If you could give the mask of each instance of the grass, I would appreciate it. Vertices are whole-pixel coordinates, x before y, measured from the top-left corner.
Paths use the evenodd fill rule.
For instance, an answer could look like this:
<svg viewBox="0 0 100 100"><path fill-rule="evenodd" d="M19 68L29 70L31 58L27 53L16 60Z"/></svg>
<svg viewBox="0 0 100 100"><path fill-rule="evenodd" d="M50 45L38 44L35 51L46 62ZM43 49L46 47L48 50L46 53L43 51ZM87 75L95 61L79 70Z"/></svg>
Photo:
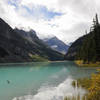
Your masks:
<svg viewBox="0 0 100 100"><path fill-rule="evenodd" d="M84 97L80 100L97 100L100 100L100 69L97 69L98 73L94 74L92 74L90 78L87 78L77 79L77 85L79 88L80 86L85 89L89 91L83 96ZM79 95L77 99L74 97L71 98L65 97L64 100L79 100L81 99L80 98ZM76 85L75 86L76 82L76 81L73 81L72 84L74 88Z"/></svg>
<svg viewBox="0 0 100 100"><path fill-rule="evenodd" d="M30 55L30 56L34 62L41 62L50 61L48 59L35 54L36 55Z"/></svg>
<svg viewBox="0 0 100 100"><path fill-rule="evenodd" d="M78 86L79 87L80 86L88 90L88 93L86 95L87 99L85 100L100 100L100 69L97 69L98 73L94 74L92 74L90 78L86 78L80 79L77 80ZM72 85L75 86L75 81L73 81Z"/></svg>
<svg viewBox="0 0 100 100"><path fill-rule="evenodd" d="M90 87L91 83L91 79L89 78L83 78L81 79L77 79L77 86L80 87L80 86L86 89L88 89ZM73 87L75 87L75 81L73 81L72 84Z"/></svg>
<svg viewBox="0 0 100 100"><path fill-rule="evenodd" d="M79 87L81 87L89 91L88 92L88 93L85 94L81 100L100 100L100 69L97 69L97 73L96 74L92 74L90 78L87 78L77 79L77 85ZM100 67L100 62L93 63L91 62L88 64L83 64L83 61L82 60L78 60L74 62L79 66L84 67ZM80 98L77 98L77 99L74 97L71 98L65 97L64 100L80 100ZM73 81L72 84L74 88L76 85L75 86L76 82L76 81Z"/></svg>
<svg viewBox="0 0 100 100"><path fill-rule="evenodd" d="M93 62L88 63L84 64L82 60L76 60L75 62L78 66L83 67L100 67L100 62L93 63Z"/></svg>
<svg viewBox="0 0 100 100"><path fill-rule="evenodd" d="M81 99L80 95L78 95L77 98L74 96L70 98L71 97L65 97L64 100L86 100L84 95Z"/></svg>

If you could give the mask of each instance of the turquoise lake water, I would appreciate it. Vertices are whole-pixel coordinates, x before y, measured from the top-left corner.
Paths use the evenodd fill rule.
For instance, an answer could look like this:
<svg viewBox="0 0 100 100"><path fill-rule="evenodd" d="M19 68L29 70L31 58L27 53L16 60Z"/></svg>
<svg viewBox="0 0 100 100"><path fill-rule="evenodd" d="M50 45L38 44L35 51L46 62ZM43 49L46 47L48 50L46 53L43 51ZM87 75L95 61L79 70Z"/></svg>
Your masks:
<svg viewBox="0 0 100 100"><path fill-rule="evenodd" d="M73 92L71 85L70 87L70 82L74 79L80 78L83 77L89 77L91 74L96 72L96 69L92 68L82 68L78 67L72 62L67 61L65 62L50 62L30 63L10 64L4 65L0 65L0 100L61 100L62 97L69 93L69 94Z"/></svg>

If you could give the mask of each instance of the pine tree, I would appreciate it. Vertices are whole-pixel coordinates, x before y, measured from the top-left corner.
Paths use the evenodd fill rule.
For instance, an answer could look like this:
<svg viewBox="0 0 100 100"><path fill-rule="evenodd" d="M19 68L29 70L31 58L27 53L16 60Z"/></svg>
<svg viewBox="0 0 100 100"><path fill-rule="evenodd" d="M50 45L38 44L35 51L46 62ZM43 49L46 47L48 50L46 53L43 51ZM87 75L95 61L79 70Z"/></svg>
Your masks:
<svg viewBox="0 0 100 100"><path fill-rule="evenodd" d="M99 24L98 17L97 13L95 17L96 17L96 26L100 25Z"/></svg>
<svg viewBox="0 0 100 100"><path fill-rule="evenodd" d="M98 19L98 15L96 13L95 19L96 23L94 31L94 36L96 44L96 51L97 61L100 61L100 25Z"/></svg>
<svg viewBox="0 0 100 100"><path fill-rule="evenodd" d="M100 61L100 27L98 19L98 15L96 14L95 18L93 18L93 24L91 28L90 27L90 31L86 38L84 39L83 44L78 52L78 58L82 60L83 60L84 63L88 63L93 62Z"/></svg>

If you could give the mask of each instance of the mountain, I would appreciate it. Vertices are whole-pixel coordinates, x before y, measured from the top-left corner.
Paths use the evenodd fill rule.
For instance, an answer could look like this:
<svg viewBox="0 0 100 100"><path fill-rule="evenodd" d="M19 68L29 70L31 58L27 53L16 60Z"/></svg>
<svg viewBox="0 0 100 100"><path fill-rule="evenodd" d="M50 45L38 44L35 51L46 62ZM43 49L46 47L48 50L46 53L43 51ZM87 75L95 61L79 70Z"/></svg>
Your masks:
<svg viewBox="0 0 100 100"><path fill-rule="evenodd" d="M40 57L41 59L44 58L42 59L47 59L52 61L57 60L63 60L63 56L62 54L58 52L53 50L48 46L41 40L37 37L36 32L33 30L27 31L27 32L23 30L16 29L12 29L7 23L0 18L0 62L23 62L36 61L36 59Z"/></svg>
<svg viewBox="0 0 100 100"><path fill-rule="evenodd" d="M25 31L21 29L15 28L14 31L15 31L21 36L24 38L26 38L28 41L33 42L34 42L35 39L39 40L38 36L37 36L35 31L31 29L32 30L26 31Z"/></svg>
<svg viewBox="0 0 100 100"><path fill-rule="evenodd" d="M75 60L77 53L83 43L83 42L88 35L85 35L81 37L74 42L73 42L69 48L67 53L66 54L64 58L67 60Z"/></svg>
<svg viewBox="0 0 100 100"><path fill-rule="evenodd" d="M77 58L78 60L82 60L84 64L86 63L87 64L91 63L89 62L95 63L100 61L100 24L99 23L97 13L94 19L93 18L93 23L91 28L89 29L91 29L88 36L84 41L83 44L77 54Z"/></svg>
<svg viewBox="0 0 100 100"><path fill-rule="evenodd" d="M44 39L44 42L47 44L53 49L61 53L65 54L67 51L69 47L68 45L67 45L56 37L51 37L53 38L48 38Z"/></svg>
<svg viewBox="0 0 100 100"><path fill-rule="evenodd" d="M70 42L69 44L68 42L68 46L71 46L73 42Z"/></svg>
<svg viewBox="0 0 100 100"><path fill-rule="evenodd" d="M65 59L70 60L79 60L83 62L83 64L89 64L90 62L95 63L100 61L100 25L99 23L97 13L94 19L93 17L93 23L91 28L90 26L90 32L86 35L80 38L73 43L69 49L67 54L65 55Z"/></svg>

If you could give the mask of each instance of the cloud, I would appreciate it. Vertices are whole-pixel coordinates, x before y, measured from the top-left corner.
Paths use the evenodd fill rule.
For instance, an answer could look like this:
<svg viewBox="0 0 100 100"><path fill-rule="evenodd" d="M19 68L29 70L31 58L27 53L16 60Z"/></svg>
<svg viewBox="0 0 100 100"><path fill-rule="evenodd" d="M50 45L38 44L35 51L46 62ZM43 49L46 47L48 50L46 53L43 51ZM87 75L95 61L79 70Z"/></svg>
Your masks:
<svg viewBox="0 0 100 100"><path fill-rule="evenodd" d="M98 0L76 0L0 0L0 17L2 18L9 24L14 28L15 27L21 28L23 27L27 30L31 28L35 30L40 38L42 38L49 37L54 35L56 36L63 41L67 43L74 41L76 39L84 34L85 34L85 30L88 30L89 32L89 27L91 26L93 17L95 14L95 13L99 13L97 14L100 15L100 1Z"/></svg>

